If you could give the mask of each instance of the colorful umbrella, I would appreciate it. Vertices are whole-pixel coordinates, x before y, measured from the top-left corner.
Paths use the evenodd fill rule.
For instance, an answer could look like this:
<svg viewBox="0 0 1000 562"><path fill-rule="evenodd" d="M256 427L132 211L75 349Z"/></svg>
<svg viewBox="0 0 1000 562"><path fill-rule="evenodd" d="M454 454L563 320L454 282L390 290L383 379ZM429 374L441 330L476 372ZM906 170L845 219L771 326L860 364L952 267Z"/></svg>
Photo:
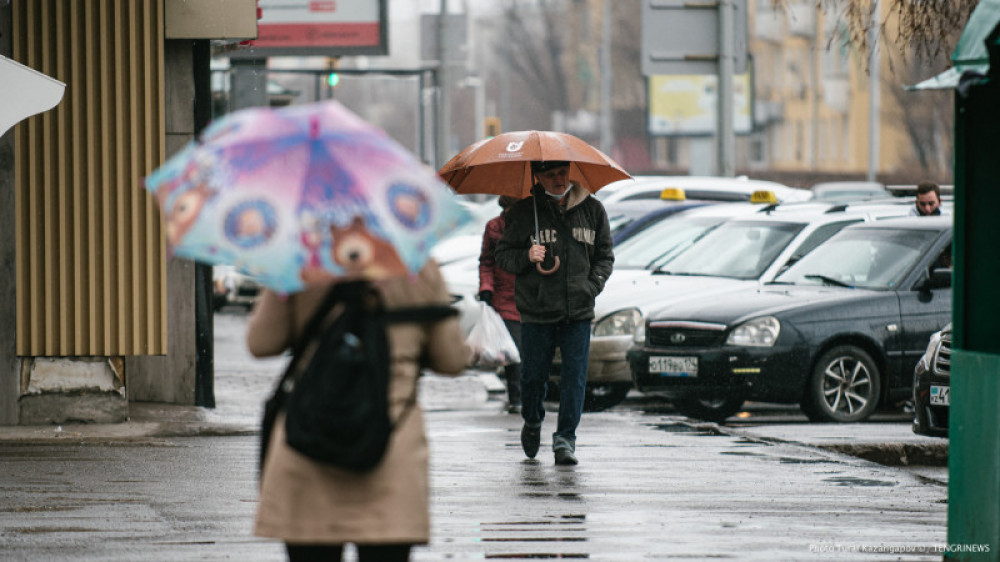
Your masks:
<svg viewBox="0 0 1000 562"><path fill-rule="evenodd" d="M216 121L204 131L199 142L188 145L145 179L145 186L157 199L164 217L168 246L174 255L213 264L229 264L282 294L301 290L307 284L349 277L385 278L418 271L429 259L431 246L470 218L452 192L432 171L382 131L358 117L335 101L276 109L256 108L237 111Z"/></svg>
<svg viewBox="0 0 1000 562"><path fill-rule="evenodd" d="M596 148L571 134L546 131L518 131L505 133L475 143L462 150L439 170L439 174L456 192L466 194L478 193L506 195L522 198L528 196L534 182L530 169L530 161L570 161L570 179L593 192L614 181L632 177L615 162Z"/></svg>

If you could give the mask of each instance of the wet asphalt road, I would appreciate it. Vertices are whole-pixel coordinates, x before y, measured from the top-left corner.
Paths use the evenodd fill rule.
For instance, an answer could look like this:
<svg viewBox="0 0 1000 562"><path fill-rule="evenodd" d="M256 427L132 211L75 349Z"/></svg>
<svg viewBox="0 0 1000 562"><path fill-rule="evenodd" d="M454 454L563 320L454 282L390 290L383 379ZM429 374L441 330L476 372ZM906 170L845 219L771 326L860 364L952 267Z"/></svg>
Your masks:
<svg viewBox="0 0 1000 562"><path fill-rule="evenodd" d="M947 486L908 471L795 444L769 442L711 431L661 409L628 407L586 415L579 431L577 467L555 467L549 450L555 415L547 417L539 459L526 461L518 443L519 418L502 412L500 402L472 377L447 379L431 376L421 382L432 456L432 543L414 550L413 560L549 559L636 560L941 560L937 547L946 539ZM281 546L250 536L256 497L256 436L149 438L129 443L0 443L0 560L242 560L283 560ZM217 411L212 415L251 421L282 361L252 362L241 349L243 317L223 314L217 322Z"/></svg>

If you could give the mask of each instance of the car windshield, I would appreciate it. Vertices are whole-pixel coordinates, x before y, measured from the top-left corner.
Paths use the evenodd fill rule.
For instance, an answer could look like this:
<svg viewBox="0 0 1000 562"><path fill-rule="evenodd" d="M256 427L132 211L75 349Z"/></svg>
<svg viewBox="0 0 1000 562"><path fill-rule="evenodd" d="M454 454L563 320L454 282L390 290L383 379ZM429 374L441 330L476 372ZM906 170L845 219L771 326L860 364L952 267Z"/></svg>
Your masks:
<svg viewBox="0 0 1000 562"><path fill-rule="evenodd" d="M879 290L894 289L911 268L928 249L938 232L925 230L846 229L815 249L777 277L774 282L801 285L837 285Z"/></svg>
<svg viewBox="0 0 1000 562"><path fill-rule="evenodd" d="M627 214L617 214L609 217L610 232L613 236L622 229L627 226L635 220L635 217Z"/></svg>
<svg viewBox="0 0 1000 562"><path fill-rule="evenodd" d="M779 223L731 221L723 224L706 235L662 267L663 272L675 275L699 275L745 279L758 279L779 254L804 227L804 223Z"/></svg>
<svg viewBox="0 0 1000 562"><path fill-rule="evenodd" d="M725 217L688 217L672 216L654 223L617 245L614 250L615 258L615 269L653 269L672 258L708 231L722 223Z"/></svg>

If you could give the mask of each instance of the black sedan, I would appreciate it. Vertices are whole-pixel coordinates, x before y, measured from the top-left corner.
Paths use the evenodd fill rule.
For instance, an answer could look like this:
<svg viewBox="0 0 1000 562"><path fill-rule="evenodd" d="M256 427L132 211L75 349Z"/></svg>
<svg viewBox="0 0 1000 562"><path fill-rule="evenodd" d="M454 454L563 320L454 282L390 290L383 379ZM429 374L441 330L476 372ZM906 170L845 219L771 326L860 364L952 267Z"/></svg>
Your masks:
<svg viewBox="0 0 1000 562"><path fill-rule="evenodd" d="M888 219L848 227L813 250L767 285L674 304L649 316L628 354L631 373L639 391L668 397L683 414L718 422L738 412L745 400L798 404L812 421L858 422L869 417L879 405L905 400L911 392L914 367L931 335L949 321L951 308L950 217L915 217Z"/></svg>
<svg viewBox="0 0 1000 562"><path fill-rule="evenodd" d="M932 335L925 352L915 367L913 389L914 413L913 432L920 434L938 437L948 437L950 401L950 374L952 339L952 329L950 323L942 330Z"/></svg>

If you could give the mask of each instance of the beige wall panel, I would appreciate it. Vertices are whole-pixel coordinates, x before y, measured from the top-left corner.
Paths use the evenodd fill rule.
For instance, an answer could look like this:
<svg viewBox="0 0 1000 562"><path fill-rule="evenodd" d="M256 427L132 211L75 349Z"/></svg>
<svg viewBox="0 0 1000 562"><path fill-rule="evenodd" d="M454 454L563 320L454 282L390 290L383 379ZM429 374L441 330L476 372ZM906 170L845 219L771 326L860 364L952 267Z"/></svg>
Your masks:
<svg viewBox="0 0 1000 562"><path fill-rule="evenodd" d="M15 128L15 208L17 219L17 354L27 356L113 356L166 354L166 285L164 244L158 208L142 188L141 179L161 163L164 157L163 60L163 12L160 0L29 0L12 4L15 59L68 84L63 102L53 110L27 120Z"/></svg>

